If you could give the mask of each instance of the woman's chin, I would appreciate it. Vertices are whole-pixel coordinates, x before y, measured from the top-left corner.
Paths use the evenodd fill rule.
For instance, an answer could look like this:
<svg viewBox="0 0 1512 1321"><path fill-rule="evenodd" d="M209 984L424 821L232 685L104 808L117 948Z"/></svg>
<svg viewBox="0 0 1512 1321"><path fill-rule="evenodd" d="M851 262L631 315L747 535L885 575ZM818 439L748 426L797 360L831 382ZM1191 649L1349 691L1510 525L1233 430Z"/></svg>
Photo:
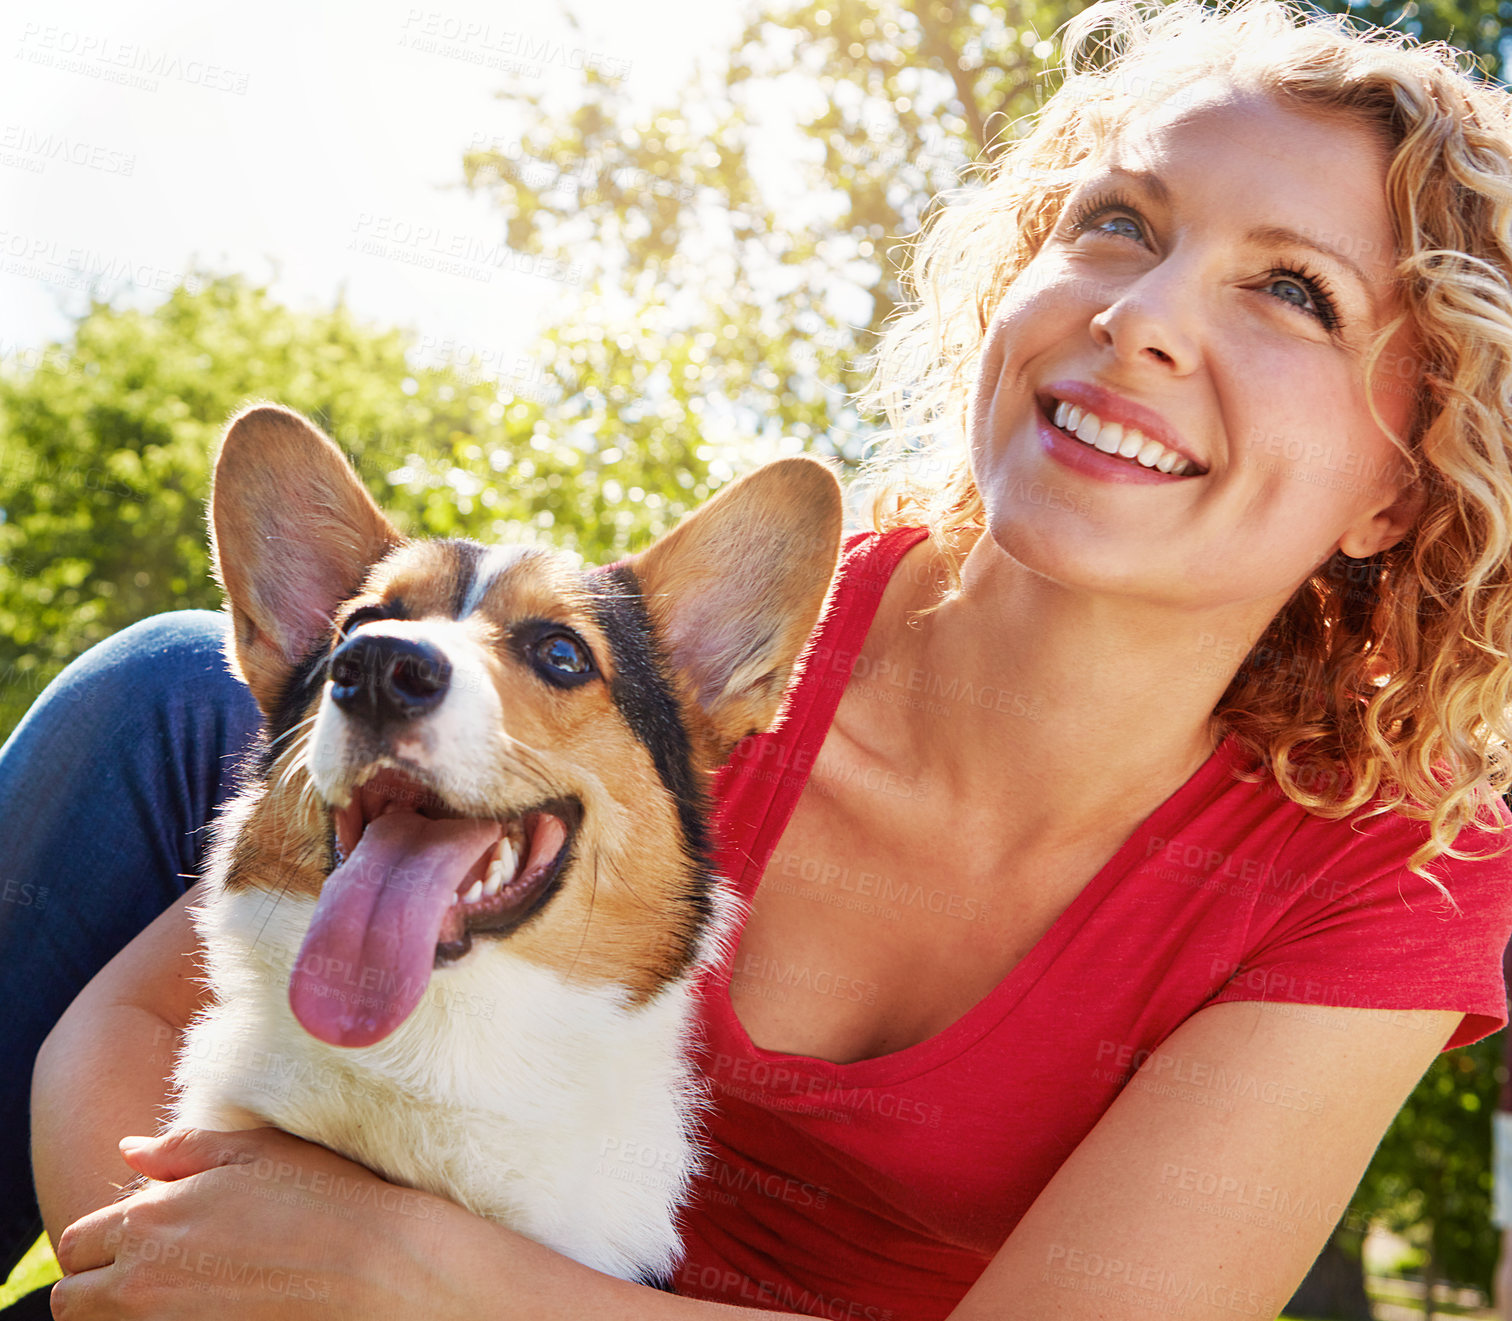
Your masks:
<svg viewBox="0 0 1512 1321"><path fill-rule="evenodd" d="M977 556L1002 554L1009 572L1025 572L1072 593L1122 598L1155 606L1189 608L1194 605L1192 576L1171 565L1157 562L1146 537L1117 538L1097 531L1083 521L1047 520L1039 514L1028 518L1019 510L1009 509L988 517L987 536L973 551ZM993 571L989 564L982 563L977 570Z"/></svg>

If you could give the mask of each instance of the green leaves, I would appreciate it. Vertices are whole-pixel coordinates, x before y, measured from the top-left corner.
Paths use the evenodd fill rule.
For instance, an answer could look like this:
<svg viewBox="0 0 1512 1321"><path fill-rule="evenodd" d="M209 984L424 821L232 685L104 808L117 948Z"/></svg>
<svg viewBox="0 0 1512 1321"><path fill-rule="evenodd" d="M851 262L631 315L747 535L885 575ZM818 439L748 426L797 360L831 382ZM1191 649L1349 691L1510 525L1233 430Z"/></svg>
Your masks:
<svg viewBox="0 0 1512 1321"><path fill-rule="evenodd" d="M866 434L850 398L864 381L863 356L900 299L898 241L914 233L937 191L960 184L997 135L1037 105L1050 32L1070 11L1043 4L1019 8L1011 21L989 8L869 0L774 5L755 14L730 53L708 63L681 94L650 110L633 102L623 84L588 75L576 106L556 106L535 89L506 92L523 123L517 136L466 155L468 185L495 198L508 222L511 243L560 261L578 261L594 274L595 292L561 322L602 318L630 334L573 340L568 394L615 375L657 380L667 407L777 442L783 436L851 462L860 456ZM630 436L648 441L657 423L627 418Z"/></svg>
<svg viewBox="0 0 1512 1321"><path fill-rule="evenodd" d="M1492 1183L1490 1125L1504 1076L1505 1030L1463 1049L1438 1056L1404 1106L1379 1147L1353 1201L1351 1221L1374 1220L1401 1234L1432 1263L1438 1276L1489 1291L1498 1248L1490 1220Z"/></svg>
<svg viewBox="0 0 1512 1321"><path fill-rule="evenodd" d="M613 559L644 543L711 492L710 469L695 417L654 399L612 338L588 385L545 412L560 388L547 377L500 380L455 363L423 369L410 365L405 334L361 325L343 308L297 314L238 278L192 280L152 313L95 305L70 337L0 376L0 735L8 732L50 677L87 646L149 614L179 608L219 608L219 593L210 575L204 519L214 445L232 412L258 398L284 403L315 419L342 445L375 497L406 531L419 535L465 535L488 541L547 538L592 560ZM560 341L569 355L578 327Z"/></svg>

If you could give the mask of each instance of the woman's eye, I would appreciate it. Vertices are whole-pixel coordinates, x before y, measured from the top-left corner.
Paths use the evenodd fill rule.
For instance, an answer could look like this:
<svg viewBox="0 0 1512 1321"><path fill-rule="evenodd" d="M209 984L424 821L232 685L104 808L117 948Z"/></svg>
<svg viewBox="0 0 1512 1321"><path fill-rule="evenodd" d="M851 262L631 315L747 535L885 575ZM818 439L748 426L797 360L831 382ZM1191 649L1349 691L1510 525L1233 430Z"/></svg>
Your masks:
<svg viewBox="0 0 1512 1321"><path fill-rule="evenodd" d="M1129 216L1115 214L1107 216L1084 227L1103 233L1114 234L1142 242L1143 235L1138 223Z"/></svg>
<svg viewBox="0 0 1512 1321"><path fill-rule="evenodd" d="M1105 234L1131 239L1137 242L1145 242L1146 236L1137 211L1120 192L1100 192L1072 205L1069 218L1069 234L1073 239L1087 233Z"/></svg>
<svg viewBox="0 0 1512 1321"><path fill-rule="evenodd" d="M1312 310L1312 299L1310 293L1296 281L1283 277L1272 281L1269 287L1276 292L1276 296L1283 301L1289 302L1305 310Z"/></svg>
<svg viewBox="0 0 1512 1321"><path fill-rule="evenodd" d="M1311 278L1299 272L1275 271L1263 287L1274 297L1318 321L1326 330L1333 331L1339 327L1340 320L1335 303L1319 278Z"/></svg>

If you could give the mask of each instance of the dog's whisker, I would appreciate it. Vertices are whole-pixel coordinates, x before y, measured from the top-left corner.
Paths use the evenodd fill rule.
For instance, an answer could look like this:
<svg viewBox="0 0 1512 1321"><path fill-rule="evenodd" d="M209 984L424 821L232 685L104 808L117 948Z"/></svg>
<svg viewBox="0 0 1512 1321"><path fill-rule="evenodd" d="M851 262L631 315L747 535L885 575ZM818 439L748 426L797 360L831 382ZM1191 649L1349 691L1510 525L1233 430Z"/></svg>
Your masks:
<svg viewBox="0 0 1512 1321"><path fill-rule="evenodd" d="M270 741L269 745L270 749L276 747L278 743L289 737L302 733L318 719L319 714L318 710L294 724L291 728Z"/></svg>
<svg viewBox="0 0 1512 1321"><path fill-rule="evenodd" d="M657 912L656 905L644 898L626 878L620 877L621 888L647 911L653 913Z"/></svg>
<svg viewBox="0 0 1512 1321"><path fill-rule="evenodd" d="M532 784L532 788L544 793L550 793L552 786L551 776L539 752L531 746L508 734L503 734L506 752L512 756L517 764L510 769Z"/></svg>

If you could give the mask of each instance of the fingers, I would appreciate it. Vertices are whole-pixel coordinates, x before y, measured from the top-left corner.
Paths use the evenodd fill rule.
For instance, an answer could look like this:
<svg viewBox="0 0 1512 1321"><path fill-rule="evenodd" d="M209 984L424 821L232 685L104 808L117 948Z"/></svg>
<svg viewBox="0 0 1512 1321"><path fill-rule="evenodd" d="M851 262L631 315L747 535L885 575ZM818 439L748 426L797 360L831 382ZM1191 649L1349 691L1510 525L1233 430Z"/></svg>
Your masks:
<svg viewBox="0 0 1512 1321"><path fill-rule="evenodd" d="M113 1279L111 1270L102 1269L65 1277L54 1285L50 1297L50 1306L54 1321L123 1321L129 1317L146 1316L150 1313L130 1309Z"/></svg>
<svg viewBox="0 0 1512 1321"><path fill-rule="evenodd" d="M181 1130L156 1137L127 1137L119 1145L123 1156L131 1168L151 1179L169 1182L221 1166L254 1163L274 1130L265 1128L238 1132L221 1132L198 1129Z"/></svg>
<svg viewBox="0 0 1512 1321"><path fill-rule="evenodd" d="M95 1211L70 1225L59 1238L55 1254L60 1267L66 1275L93 1270L111 1264L115 1259L117 1247L122 1237L126 1211L119 1203Z"/></svg>

